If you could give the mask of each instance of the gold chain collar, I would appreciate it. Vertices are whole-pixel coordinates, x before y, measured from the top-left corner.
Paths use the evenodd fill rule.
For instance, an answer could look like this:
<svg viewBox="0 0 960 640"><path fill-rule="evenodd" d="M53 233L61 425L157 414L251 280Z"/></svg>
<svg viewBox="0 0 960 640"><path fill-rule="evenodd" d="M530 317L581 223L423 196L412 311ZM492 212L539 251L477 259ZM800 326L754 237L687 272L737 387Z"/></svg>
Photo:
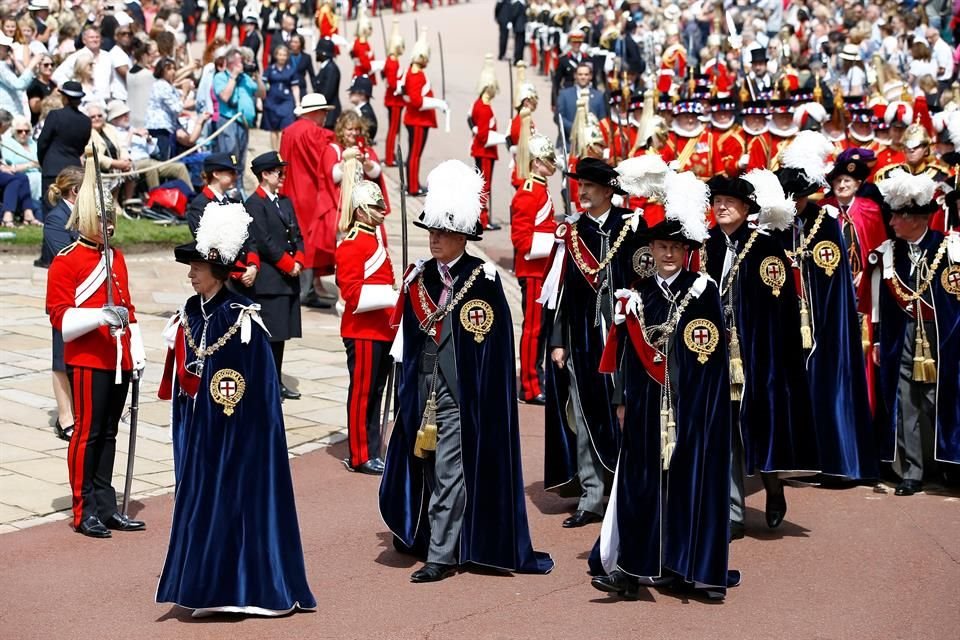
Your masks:
<svg viewBox="0 0 960 640"><path fill-rule="evenodd" d="M576 263L583 273L593 276L604 270L610 263L615 256L630 229L628 223L624 225L610 250L599 264L597 268L592 268L585 264L582 255L579 244L578 222L575 222L570 225L570 232L572 244L572 252Z"/></svg>
<svg viewBox="0 0 960 640"><path fill-rule="evenodd" d="M947 238L944 238L936 253L933 261L928 268L925 277L921 274L919 266L917 268L917 276L918 285L915 291L911 290L909 293L904 289L899 276L894 269L894 275L886 279L892 283L897 296L902 300L906 302L912 302L920 299L929 287L933 280L943 257L946 253L947 245Z"/></svg>
<svg viewBox="0 0 960 640"><path fill-rule="evenodd" d="M637 307L637 315L643 333L649 344L664 350L679 322L683 313L693 298L694 290L694 285L692 284L673 313L669 315L667 321L661 324L647 327L644 314L643 295L638 296Z"/></svg>
<svg viewBox="0 0 960 640"><path fill-rule="evenodd" d="M420 325L421 330L429 333L433 328L434 325L443 320L461 301L473 284L480 273L484 269L482 264L474 269L462 287L453 298L442 307L438 306L436 310L431 313L429 306L426 299L425 287L423 281L424 275L422 271L418 278L418 296L420 305L425 317L424 321Z"/></svg>
<svg viewBox="0 0 960 640"><path fill-rule="evenodd" d="M184 327L185 338L188 346L198 359L202 360L216 352L226 344L236 333L240 329L241 323L238 321L213 344L203 349L199 349L195 343L189 323L185 315L180 322Z"/></svg>
<svg viewBox="0 0 960 640"><path fill-rule="evenodd" d="M807 250L810 244L818 233L826 214L826 208L821 208L820 212L810 229L809 233L802 235L800 246L794 252L786 251L785 253L788 258L792 260L796 257L800 260L811 254Z"/></svg>
<svg viewBox="0 0 960 640"><path fill-rule="evenodd" d="M753 245L760 233L759 229L755 229L750 236L741 251L737 256L726 279L720 292L722 298L729 290L738 272L742 262Z"/></svg>

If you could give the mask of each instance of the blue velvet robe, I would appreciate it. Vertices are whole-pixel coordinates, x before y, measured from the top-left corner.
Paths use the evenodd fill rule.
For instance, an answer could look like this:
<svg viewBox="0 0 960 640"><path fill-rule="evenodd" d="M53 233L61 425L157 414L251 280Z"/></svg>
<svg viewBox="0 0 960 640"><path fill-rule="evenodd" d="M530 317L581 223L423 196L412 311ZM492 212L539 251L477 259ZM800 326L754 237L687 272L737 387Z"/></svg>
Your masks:
<svg viewBox="0 0 960 640"><path fill-rule="evenodd" d="M516 572L547 573L554 567L550 555L533 550L528 527L520 450L512 317L498 277L490 281L482 271L467 294L443 321L450 324L454 345L459 396L463 478L466 491L466 504L459 545L459 564L474 564ZM418 374L420 356L428 336L420 327L412 305L420 303L412 288L405 297L402 318L403 360L398 382L399 411L387 451L379 498L381 516L395 537L395 546L402 551L425 557L430 527L426 506L430 495L425 489L423 460L413 455L414 447L427 397L421 397ZM475 298L486 302L493 308L493 324L481 343L463 327L459 318L461 306ZM454 296L481 261L465 253L454 266ZM431 299L438 300L442 287L434 259L424 263L424 281Z"/></svg>
<svg viewBox="0 0 960 640"><path fill-rule="evenodd" d="M937 378L934 456L936 461L960 464L960 299L943 288L942 280L944 271L951 265L945 254L923 299L932 307L933 321L929 326L929 341L936 354ZM881 407L878 417L881 457L885 460L894 460L897 448L899 362L906 337L908 315L904 312L885 281L881 280L879 292L880 323L878 328L880 351L879 376ZM915 289L915 276L911 278L907 243L896 239L893 243L894 267L907 292ZM927 260L930 264L944 239L943 233L929 229L919 245L927 253Z"/></svg>
<svg viewBox="0 0 960 640"><path fill-rule="evenodd" d="M242 344L240 330L221 348L206 358L196 399L189 398L174 381L172 421L176 484L170 543L156 594L156 602L171 602L187 608L254 607L276 611L316 607L316 601L307 584L276 373L266 334L252 321L250 343ZM240 311L231 305L249 305L253 302L224 288L204 306L209 315L206 344L211 345L235 324ZM213 374L226 368L238 372L245 381L244 391L231 416L224 415L224 406L213 401L210 388ZM204 322L198 295L187 300L185 311L195 344L200 345ZM188 363L195 359L187 347Z"/></svg>
<svg viewBox="0 0 960 640"><path fill-rule="evenodd" d="M813 425L818 435L820 468L823 473L855 479L877 478L879 472L873 421L869 405L863 350L853 282L845 245L837 219L826 211L815 236L808 239L807 250L812 253L819 251L822 255L805 255L799 264L806 292L814 345L806 358L806 372L812 400ZM808 234L822 209L810 202L797 217ZM799 245L799 233L796 226L781 235L786 250L794 252ZM819 263L825 264L836 262L831 275Z"/></svg>
<svg viewBox="0 0 960 640"><path fill-rule="evenodd" d="M570 379L568 371L557 367L549 356L553 348L560 345L566 348L577 377L578 392L591 436L591 442L604 467L611 472L615 468L620 445L621 432L612 401L615 392L613 376L596 372L609 326L594 326L597 291L585 278L568 249L566 253L556 311L544 308L543 329L548 347L545 371L545 451L544 484L547 489L555 489L565 493L571 491L577 478L576 429L567 419ZM611 263L613 286L606 294L612 300L616 290L630 286L638 276L633 267L633 256L640 246L634 233L630 232ZM602 260L600 228L585 215L580 215L577 232L597 260ZM601 230L609 234L611 246L625 224L623 217L629 210L612 208ZM641 219L637 230L641 231L647 227Z"/></svg>
<svg viewBox="0 0 960 640"><path fill-rule="evenodd" d="M636 577L653 577L674 573L688 583L725 589L728 585L729 500L732 419L729 398L729 367L719 290L711 281L701 295L691 300L676 327L669 348L669 366L677 439L669 471L661 472L661 384L649 375L637 354L625 324L618 325L620 371L623 377L625 413L623 442L618 463L615 498L611 498L619 534L618 569ZM647 326L664 323L671 307L653 277L641 281L636 287L643 300ZM718 343L704 364L699 362L698 354L685 345L684 334L691 322L700 319L712 322ZM678 304L699 276L683 270L670 286ZM606 573L600 564L599 539L588 562L593 576Z"/></svg>
<svg viewBox="0 0 960 640"><path fill-rule="evenodd" d="M788 273L777 296L761 277L761 265L767 257L779 259L785 270L789 264L779 241L774 237L760 233L742 261L733 285L734 309L745 377L739 416L739 427L744 449L745 473L790 471L819 472L817 433L814 427L801 341L798 300L794 280ZM720 285L726 246L723 233L719 226L712 229L705 245L708 274ZM732 236L740 254L753 230L745 222ZM724 296L721 303L728 305L728 296Z"/></svg>

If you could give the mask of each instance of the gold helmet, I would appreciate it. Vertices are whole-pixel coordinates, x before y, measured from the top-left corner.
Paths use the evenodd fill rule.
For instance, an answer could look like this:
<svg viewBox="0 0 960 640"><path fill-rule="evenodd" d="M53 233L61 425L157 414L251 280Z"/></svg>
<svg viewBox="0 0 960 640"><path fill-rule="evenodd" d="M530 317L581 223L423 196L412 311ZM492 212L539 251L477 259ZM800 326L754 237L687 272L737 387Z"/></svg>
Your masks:
<svg viewBox="0 0 960 640"><path fill-rule="evenodd" d="M530 136L527 147L528 147L529 156L531 160L537 159L555 165L557 161L554 143L547 136L537 133Z"/></svg>
<svg viewBox="0 0 960 640"><path fill-rule="evenodd" d="M904 136L903 143L906 149L914 149L923 146L928 146L931 142L929 135L924 127L918 123L914 123L907 127Z"/></svg>

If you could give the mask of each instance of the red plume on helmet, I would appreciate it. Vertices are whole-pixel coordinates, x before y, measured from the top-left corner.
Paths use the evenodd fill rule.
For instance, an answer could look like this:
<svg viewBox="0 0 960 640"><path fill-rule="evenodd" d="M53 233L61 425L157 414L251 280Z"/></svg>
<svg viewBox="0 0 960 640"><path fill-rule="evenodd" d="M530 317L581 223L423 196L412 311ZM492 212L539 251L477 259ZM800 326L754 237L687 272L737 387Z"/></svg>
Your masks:
<svg viewBox="0 0 960 640"><path fill-rule="evenodd" d="M883 120L890 126L898 125L906 127L913 123L914 119L914 111L913 106L906 102L897 100L890 103L884 108L882 115Z"/></svg>

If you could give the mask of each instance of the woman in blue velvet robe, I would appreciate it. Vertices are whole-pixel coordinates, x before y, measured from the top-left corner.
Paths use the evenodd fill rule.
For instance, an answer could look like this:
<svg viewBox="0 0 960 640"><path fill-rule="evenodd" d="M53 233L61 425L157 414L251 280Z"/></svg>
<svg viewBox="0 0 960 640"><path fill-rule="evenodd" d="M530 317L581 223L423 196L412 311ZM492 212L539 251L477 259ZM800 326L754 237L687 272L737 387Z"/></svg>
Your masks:
<svg viewBox="0 0 960 640"><path fill-rule="evenodd" d="M616 327L620 369L623 381L625 411L623 441L616 473L616 481L601 534L588 562L593 576L622 573L633 578L672 578L676 587L708 589L718 598L740 578L728 575L730 454L732 425L727 352L719 290L707 276L681 270L669 287L678 305L695 285L696 292L683 312L669 342L669 377L676 428L676 443L667 472L661 469L661 398L664 387L649 372L637 341L643 340L636 312L629 310L628 297L623 298L617 316L625 321ZM645 326L664 324L675 306L671 305L654 276L641 281L632 295L642 301ZM712 347L697 352L689 345L697 328ZM594 580L594 586L605 591L616 591L616 578L612 581ZM605 582L614 586L602 588Z"/></svg>
<svg viewBox="0 0 960 640"><path fill-rule="evenodd" d="M177 261L191 264L190 278L199 294L190 298L168 326L165 336L172 344L160 398L173 398L172 417L176 488L169 547L156 594L156 602L170 602L194 610L194 617L226 612L273 616L316 607L316 601L307 585L275 367L266 334L252 301L223 287L230 268L207 261L192 244L177 248ZM197 347L212 348L223 335L231 335L222 346L199 361L186 339L186 330Z"/></svg>
<svg viewBox="0 0 960 640"><path fill-rule="evenodd" d="M803 230L806 249L801 256L794 256L794 269L799 267L811 325L813 345L806 358L806 371L812 400L813 426L817 433L820 468L824 474L840 476L855 480L876 478L879 472L872 416L870 411L860 326L850 266L835 207L822 208L804 198L798 198L798 216L795 225L781 235L786 251L795 253L800 246L800 228Z"/></svg>

